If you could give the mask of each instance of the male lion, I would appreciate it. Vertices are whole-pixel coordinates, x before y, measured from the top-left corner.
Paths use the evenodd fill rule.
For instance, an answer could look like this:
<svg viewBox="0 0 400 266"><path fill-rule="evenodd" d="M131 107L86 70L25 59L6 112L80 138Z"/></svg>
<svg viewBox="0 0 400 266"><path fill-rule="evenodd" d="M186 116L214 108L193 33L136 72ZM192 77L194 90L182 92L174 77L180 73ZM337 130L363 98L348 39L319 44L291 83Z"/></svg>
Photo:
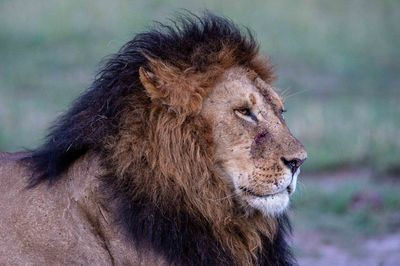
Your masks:
<svg viewBox="0 0 400 266"><path fill-rule="evenodd" d="M284 237L289 226L285 213L290 195L294 192L299 168L307 156L302 144L292 136L285 124L282 114L284 107L281 99L271 86L273 75L270 65L258 55L258 48L250 33L244 33L228 20L211 14L202 17L182 16L174 26L160 25L150 31L138 34L107 62L92 85L52 127L46 143L30 153L0 154L0 264L13 265L244 265L290 265L294 262Z"/></svg>

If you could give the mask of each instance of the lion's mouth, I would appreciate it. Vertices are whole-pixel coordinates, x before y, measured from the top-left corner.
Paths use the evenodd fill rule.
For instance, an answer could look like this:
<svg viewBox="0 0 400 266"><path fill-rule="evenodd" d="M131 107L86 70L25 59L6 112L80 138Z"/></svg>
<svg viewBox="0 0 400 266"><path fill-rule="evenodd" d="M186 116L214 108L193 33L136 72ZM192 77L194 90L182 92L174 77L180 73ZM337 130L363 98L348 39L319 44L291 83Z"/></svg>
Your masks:
<svg viewBox="0 0 400 266"><path fill-rule="evenodd" d="M242 186L239 187L240 190L244 192L244 193L255 197L264 198L271 197L280 194L284 193L288 193L291 194L292 192L292 187L289 185L288 187L284 189L274 193L262 194L258 193L254 191L250 188Z"/></svg>

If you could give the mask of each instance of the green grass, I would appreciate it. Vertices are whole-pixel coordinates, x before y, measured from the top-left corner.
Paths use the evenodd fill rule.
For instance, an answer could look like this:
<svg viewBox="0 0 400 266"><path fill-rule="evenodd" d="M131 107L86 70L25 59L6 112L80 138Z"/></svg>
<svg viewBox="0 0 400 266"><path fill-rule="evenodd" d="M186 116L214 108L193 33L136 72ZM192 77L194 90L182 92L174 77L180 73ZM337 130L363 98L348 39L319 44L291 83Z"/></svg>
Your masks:
<svg viewBox="0 0 400 266"><path fill-rule="evenodd" d="M89 86L97 69L99 61L107 55L116 51L137 32L142 30L154 20L166 21L178 9L185 8L196 12L205 8L230 17L237 23L250 26L256 33L262 52L270 56L278 74L277 86L297 95L289 96L286 101L288 110L287 119L292 130L304 143L310 155L304 169L315 171L353 165L372 168L378 172L400 169L400 108L398 104L400 97L400 61L400 32L398 28L400 20L400 3L394 0L374 1L288 1L263 1L241 2L204 0L200 1L98 1L0 1L0 150L17 151L24 147L31 148L40 143L51 121L66 108L70 102Z"/></svg>

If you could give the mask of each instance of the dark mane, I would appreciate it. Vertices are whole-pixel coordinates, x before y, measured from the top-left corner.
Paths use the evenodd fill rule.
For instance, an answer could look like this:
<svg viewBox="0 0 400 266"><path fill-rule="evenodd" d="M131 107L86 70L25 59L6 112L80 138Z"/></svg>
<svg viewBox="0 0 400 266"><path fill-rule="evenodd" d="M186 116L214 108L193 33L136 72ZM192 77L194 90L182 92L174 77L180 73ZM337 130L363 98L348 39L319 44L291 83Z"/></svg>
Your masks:
<svg viewBox="0 0 400 266"><path fill-rule="evenodd" d="M180 15L173 26L158 23L151 30L138 34L121 48L119 52L110 57L98 74L90 88L77 99L66 113L60 117L52 126L44 144L33 151L30 156L25 158L34 174L30 180L30 187L34 186L44 181L51 183L57 180L64 171L75 161L88 151L100 151L104 146L104 140L117 133L121 115L120 111L125 104L125 97L143 89L139 79L138 71L140 67L147 68L149 63L147 55L180 68L190 67L199 72L206 72L209 66L216 63L216 55L228 45L234 48L233 60L239 64L246 64L255 54L258 50L256 42L248 30L245 34L234 24L230 20L208 13L201 17L190 15Z"/></svg>

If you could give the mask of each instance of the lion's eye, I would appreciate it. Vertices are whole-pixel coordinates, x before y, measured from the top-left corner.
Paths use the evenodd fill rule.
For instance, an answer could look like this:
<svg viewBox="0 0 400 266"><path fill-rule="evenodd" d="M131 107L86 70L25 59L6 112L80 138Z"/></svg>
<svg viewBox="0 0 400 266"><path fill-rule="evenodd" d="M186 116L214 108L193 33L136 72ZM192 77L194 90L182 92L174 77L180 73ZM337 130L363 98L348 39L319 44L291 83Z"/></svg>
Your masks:
<svg viewBox="0 0 400 266"><path fill-rule="evenodd" d="M243 115L246 116L251 116L252 114L250 109L248 108L244 108L236 110Z"/></svg>
<svg viewBox="0 0 400 266"><path fill-rule="evenodd" d="M250 108L241 108L239 109L235 109L234 111L237 116L249 122L256 123L258 122L258 120L257 118L251 110Z"/></svg>

